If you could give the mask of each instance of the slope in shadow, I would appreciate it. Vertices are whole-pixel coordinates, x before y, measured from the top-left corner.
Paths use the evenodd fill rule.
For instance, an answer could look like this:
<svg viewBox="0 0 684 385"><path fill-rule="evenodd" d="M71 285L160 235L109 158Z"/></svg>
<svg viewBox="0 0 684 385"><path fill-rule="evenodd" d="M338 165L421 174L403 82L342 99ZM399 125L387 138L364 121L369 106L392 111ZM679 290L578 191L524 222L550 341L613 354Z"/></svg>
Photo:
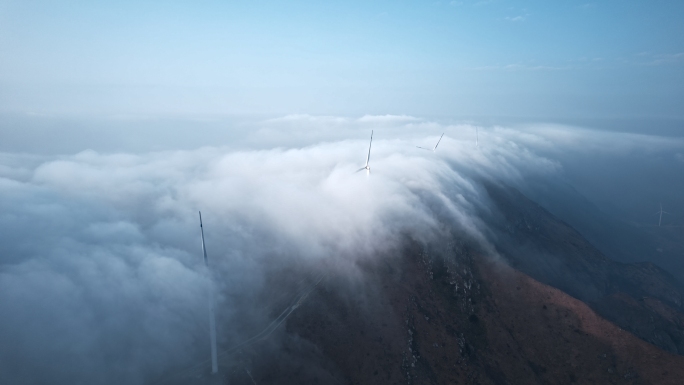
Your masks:
<svg viewBox="0 0 684 385"><path fill-rule="evenodd" d="M282 350L274 350L272 343L265 342L241 353L241 360L249 366L250 377L240 368L231 370L231 383L258 383L295 384L307 383L386 384L571 384L575 383L678 384L684 373L684 357L670 354L603 319L584 303L500 262L495 262L462 243L451 241L439 252L427 250L416 242L408 241L397 255L368 260L360 264L361 280L330 276L288 320L278 339L289 341Z"/></svg>
<svg viewBox="0 0 684 385"><path fill-rule="evenodd" d="M517 269L542 282L558 288L588 304L602 316L645 340L673 353L684 354L684 315L682 307L683 288L670 274L650 263L626 264L610 260L571 227L558 219L514 189L487 183L487 191L498 211L488 221L495 230L497 240L496 245L506 259Z"/></svg>

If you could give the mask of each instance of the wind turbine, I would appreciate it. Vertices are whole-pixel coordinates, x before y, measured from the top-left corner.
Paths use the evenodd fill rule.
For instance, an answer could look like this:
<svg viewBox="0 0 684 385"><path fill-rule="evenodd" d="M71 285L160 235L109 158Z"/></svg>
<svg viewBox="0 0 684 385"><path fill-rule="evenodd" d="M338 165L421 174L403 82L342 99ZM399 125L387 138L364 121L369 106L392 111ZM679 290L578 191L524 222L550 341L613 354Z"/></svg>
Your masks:
<svg viewBox="0 0 684 385"><path fill-rule="evenodd" d="M210 302L209 306L210 310L209 318L210 324L210 338L211 350L212 370L212 374L216 374L218 371L217 352L216 331L215 311L214 307L215 305L213 287L210 290ZM207 255L205 244L201 214L201 211L199 212L201 235L203 256L206 269L209 270Z"/></svg>
<svg viewBox="0 0 684 385"><path fill-rule="evenodd" d="M662 202L660 205L660 210L655 213L655 214L659 214L659 223L658 225L660 228L662 219L662 214L670 214L669 212L663 211L662 206Z"/></svg>
<svg viewBox="0 0 684 385"><path fill-rule="evenodd" d="M372 130L370 140L369 149L365 166L362 168L356 171L357 172L363 171L364 169L367 170L367 175L371 174L370 173L370 168L369 163L370 155L372 144L373 131Z"/></svg>
<svg viewBox="0 0 684 385"><path fill-rule="evenodd" d="M435 152L437 147L441 141L442 137L443 137L444 133L440 136L440 138L435 146L431 149L418 146L415 146L418 148L430 151Z"/></svg>

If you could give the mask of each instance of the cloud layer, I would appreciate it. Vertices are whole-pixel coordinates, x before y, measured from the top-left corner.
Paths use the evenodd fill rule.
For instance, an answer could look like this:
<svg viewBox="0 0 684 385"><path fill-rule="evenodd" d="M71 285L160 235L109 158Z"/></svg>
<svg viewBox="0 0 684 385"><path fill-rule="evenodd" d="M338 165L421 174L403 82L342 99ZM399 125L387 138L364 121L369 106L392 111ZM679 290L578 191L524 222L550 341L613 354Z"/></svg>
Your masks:
<svg viewBox="0 0 684 385"><path fill-rule="evenodd" d="M449 126L406 116L367 116L357 119L300 115L261 122L243 136L243 143L256 143L262 138L284 142L284 147L261 148L205 147L196 150L110 154L87 151L62 157L4 153L0 161L0 383L113 383L140 383L206 355L206 293L212 281L221 294L220 324L228 325L255 310L245 308L245 298L251 298L266 278L265 271L276 266L324 262L353 273L354 261L391 251L406 234L429 243L446 220L489 248L487 225L476 214L489 209L480 182L485 178L523 187L528 178L556 178L566 173L563 162L597 151L612 154L668 154L674 159L684 153L681 142L643 136L626 136L559 127L479 128L479 147L475 146L475 125ZM215 273L211 281L202 270L197 211L203 211L208 252ZM354 172L364 164L370 130L376 130L371 159L372 175ZM246 338L239 330L223 331L224 346ZM447 132L436 153L415 149L415 145L432 146L443 132Z"/></svg>

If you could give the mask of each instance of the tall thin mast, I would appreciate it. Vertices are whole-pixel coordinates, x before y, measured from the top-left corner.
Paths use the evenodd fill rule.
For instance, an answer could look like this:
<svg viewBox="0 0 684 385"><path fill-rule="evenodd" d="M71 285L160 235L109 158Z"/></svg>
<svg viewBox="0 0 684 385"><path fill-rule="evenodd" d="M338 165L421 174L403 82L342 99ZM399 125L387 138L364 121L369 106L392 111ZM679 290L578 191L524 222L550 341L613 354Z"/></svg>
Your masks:
<svg viewBox="0 0 684 385"><path fill-rule="evenodd" d="M369 145L369 149L367 157L366 166L367 167L368 167L372 144L373 131L372 131Z"/></svg>
<svg viewBox="0 0 684 385"><path fill-rule="evenodd" d="M210 335L212 367L212 373L218 373L217 352L216 331L215 312L214 306L215 306L213 287L210 287L210 302L209 306L210 310ZM199 212L201 235L203 256L205 265L207 272L209 268L207 254L205 244L201 214L201 211Z"/></svg>
<svg viewBox="0 0 684 385"><path fill-rule="evenodd" d="M663 210L662 209L662 204L660 204L659 219L659 226L658 224L659 228L661 226Z"/></svg>

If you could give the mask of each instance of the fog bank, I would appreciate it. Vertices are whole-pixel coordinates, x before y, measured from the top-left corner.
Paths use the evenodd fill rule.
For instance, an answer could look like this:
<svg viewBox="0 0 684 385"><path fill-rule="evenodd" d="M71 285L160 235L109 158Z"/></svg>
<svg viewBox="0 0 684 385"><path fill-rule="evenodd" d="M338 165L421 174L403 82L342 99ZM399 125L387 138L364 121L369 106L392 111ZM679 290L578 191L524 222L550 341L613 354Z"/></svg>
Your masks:
<svg viewBox="0 0 684 385"><path fill-rule="evenodd" d="M678 208L684 206L675 188L684 185L681 177L672 173L684 163L684 142L678 138L596 131L562 126L477 126L473 124L448 125L409 116L320 117L297 115L244 124L245 131L232 134L240 138L234 146L206 146L191 150L104 152L88 150L69 155L5 152L0 157L0 383L142 383L208 354L206 330L206 292L212 283L220 294L220 325L244 323L244 317L267 318L251 300L273 268L316 263L330 267L332 274L354 274L355 261L392 251L407 234L427 244L438 237L445 224L456 227L496 255L488 226L477 214L491 209L480 181L487 179L517 187L527 194L545 200L549 209L563 207L563 197L549 197L537 181L566 183L589 198L591 204L612 201L604 210L611 218L651 220L659 199L673 208L668 224L679 224ZM202 270L197 210L203 213L212 280ZM222 344L227 347L250 336L223 327ZM375 132L370 162L372 174L354 172L364 165L371 129ZM415 148L434 145L442 132L446 133L435 153ZM635 184L640 177L650 177L654 184ZM642 202L644 215L629 210Z"/></svg>

